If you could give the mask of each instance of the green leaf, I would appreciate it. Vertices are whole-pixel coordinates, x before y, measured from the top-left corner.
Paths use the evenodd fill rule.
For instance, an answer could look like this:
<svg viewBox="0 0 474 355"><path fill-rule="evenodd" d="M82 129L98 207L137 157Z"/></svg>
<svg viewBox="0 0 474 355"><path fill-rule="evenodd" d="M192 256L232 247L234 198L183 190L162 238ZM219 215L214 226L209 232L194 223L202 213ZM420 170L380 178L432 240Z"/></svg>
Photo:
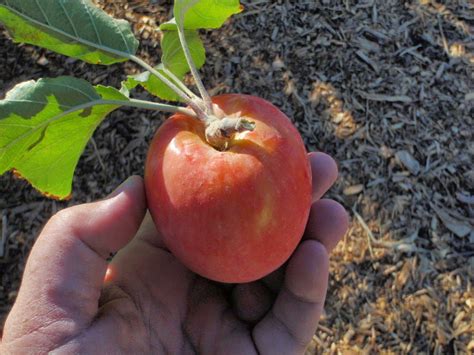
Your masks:
<svg viewBox="0 0 474 355"><path fill-rule="evenodd" d="M161 40L162 56L162 63L155 68L166 77L170 79L163 68L165 68L172 72L182 81L190 69L188 65L176 31L165 31ZM145 89L154 95L169 101L180 101L180 98L159 79L148 72L144 72L137 75L129 76L126 81L122 83L122 92L128 93L132 89L139 85L143 86ZM191 52L192 57L198 69L204 65L205 61L205 49L197 31L185 31L185 35Z"/></svg>
<svg viewBox="0 0 474 355"><path fill-rule="evenodd" d="M161 59L164 66L178 76L182 76L190 70L183 50L181 46L178 34L176 31L164 31L161 42L161 46L163 54ZM205 62L205 49L197 31L185 31L185 36L193 59L197 67L199 68L203 66Z"/></svg>
<svg viewBox="0 0 474 355"><path fill-rule="evenodd" d="M172 72L175 76L182 80L190 70L180 43L177 31L176 18L184 16L184 25L186 40L197 69L201 68L205 62L205 49L197 31L199 29L205 29L218 28L232 15L241 12L243 8L238 0L176 0L174 7L175 18L161 25L160 28L163 32L161 44L163 54L162 57L162 63L155 68L158 71L163 75L169 78L164 69L165 68ZM160 80L146 71L136 75L130 76L123 82L121 91L128 94L130 90L140 85L154 95L166 100L173 101L182 101L179 97Z"/></svg>
<svg viewBox="0 0 474 355"><path fill-rule="evenodd" d="M80 59L89 63L106 65L124 61L136 53L138 42L134 36L128 21L114 19L103 11L92 4L90 0L0 0L0 22L4 24L15 41L40 46L61 54Z"/></svg>
<svg viewBox="0 0 474 355"><path fill-rule="evenodd" d="M164 100L171 101L182 101L180 97L170 89L169 89L167 85L160 80L149 72L143 72L143 73L128 76L126 81L122 82L122 87L121 92L125 94L129 94L129 91L140 85L146 89L150 93ZM161 63L155 69L170 80L169 76L165 72Z"/></svg>
<svg viewBox="0 0 474 355"><path fill-rule="evenodd" d="M13 170L17 174L28 180L33 186L48 196L63 199L70 195L74 170L87 143L96 128L110 112L121 106L120 102L127 102L128 98L114 88L101 86L94 87L86 81L70 77L58 77L25 82L14 87L0 103L0 175L9 170Z"/></svg>
<svg viewBox="0 0 474 355"><path fill-rule="evenodd" d="M176 27L176 21L181 24L183 24L184 29L213 29L220 28L229 17L235 14L240 13L243 9L238 0L175 0L174 5L174 19L160 26L160 30L174 30Z"/></svg>

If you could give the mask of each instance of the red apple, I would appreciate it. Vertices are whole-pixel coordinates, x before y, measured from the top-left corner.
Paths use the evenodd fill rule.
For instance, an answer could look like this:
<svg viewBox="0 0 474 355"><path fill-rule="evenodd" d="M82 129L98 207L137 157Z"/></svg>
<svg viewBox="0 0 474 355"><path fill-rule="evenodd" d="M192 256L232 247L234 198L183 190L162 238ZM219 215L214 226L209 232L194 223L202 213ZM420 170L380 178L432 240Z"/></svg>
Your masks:
<svg viewBox="0 0 474 355"><path fill-rule="evenodd" d="M219 151L206 142L204 124L195 118L181 114L176 114L167 120L158 130L150 146L145 169L145 182L148 204L151 214L167 248L189 269L204 277L221 282L236 283L249 282L260 278L274 271L286 261L295 249L303 235L311 204L311 172L304 144L298 132L287 117L271 103L257 97L235 94L213 97L213 102L228 116L245 118L255 123L255 130L237 133L225 151Z"/></svg>

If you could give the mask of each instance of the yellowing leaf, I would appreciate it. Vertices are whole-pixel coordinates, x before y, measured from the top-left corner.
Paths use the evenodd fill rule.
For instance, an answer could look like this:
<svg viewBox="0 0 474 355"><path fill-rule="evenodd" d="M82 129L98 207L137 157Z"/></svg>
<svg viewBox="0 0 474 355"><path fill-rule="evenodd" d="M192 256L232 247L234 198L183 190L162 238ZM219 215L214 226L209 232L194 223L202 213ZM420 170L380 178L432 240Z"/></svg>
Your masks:
<svg viewBox="0 0 474 355"><path fill-rule="evenodd" d="M36 188L48 196L54 196L61 199L70 195L74 171L80 156L97 126L102 122L106 115L120 106L119 102L127 102L128 98L113 88L100 86L94 87L84 80L68 77L60 77L53 79L41 79L37 81L29 81L18 85L8 92L5 99L0 101L0 175L9 170L13 170L26 179Z"/></svg>

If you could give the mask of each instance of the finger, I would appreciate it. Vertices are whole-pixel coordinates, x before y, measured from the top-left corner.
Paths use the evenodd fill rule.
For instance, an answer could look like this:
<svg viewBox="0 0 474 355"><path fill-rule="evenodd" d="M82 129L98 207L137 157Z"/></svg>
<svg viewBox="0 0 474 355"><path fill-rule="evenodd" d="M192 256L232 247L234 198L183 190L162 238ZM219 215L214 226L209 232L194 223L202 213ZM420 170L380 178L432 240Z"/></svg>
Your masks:
<svg viewBox="0 0 474 355"><path fill-rule="evenodd" d="M328 155L324 153L318 152L314 152L309 154L309 158L311 166L312 174L313 197L313 201L316 201L322 197L329 189L333 185L337 178L338 172L337 165L333 158Z"/></svg>
<svg viewBox="0 0 474 355"><path fill-rule="evenodd" d="M104 286L111 284L131 273L130 277L133 279L137 277L135 267L146 269L155 268L157 255L164 251L170 253L164 243L160 233L157 230L151 216L150 212L147 211L133 241L115 255L111 263L109 263L104 281ZM137 251L137 249L145 249L147 254L151 251L155 254L152 257L151 265L147 267L143 264L147 259L143 253L143 251ZM133 262L129 257L131 255L135 255L138 254L138 257L133 258ZM121 260L125 258L127 260Z"/></svg>
<svg viewBox="0 0 474 355"><path fill-rule="evenodd" d="M322 312L328 284L328 272L329 264L327 251L321 243L311 240L303 242L292 257L287 267L284 284L272 308L262 321L255 326L253 334L256 345L260 353L283 354L302 354L312 338Z"/></svg>
<svg viewBox="0 0 474 355"><path fill-rule="evenodd" d="M234 311L238 318L246 322L253 323L259 321L269 310L273 302L273 294L263 283L259 282L251 282L253 283L241 284L236 284L232 291L232 303Z"/></svg>
<svg viewBox="0 0 474 355"><path fill-rule="evenodd" d="M137 239L140 239L153 246L157 248L167 249L160 234L157 230L154 223L149 211L148 210L137 234Z"/></svg>
<svg viewBox="0 0 474 355"><path fill-rule="evenodd" d="M60 211L45 226L32 250L26 266L22 284L16 302L9 319L15 319L15 323L24 321L34 328L36 320L38 326L59 320L72 319L75 325L88 324L97 312L100 293L107 266L106 259L110 253L119 250L133 238L144 216L146 204L142 178L133 176L120 186L118 190L105 200L76 206ZM4 329L15 329L13 325Z"/></svg>
<svg viewBox="0 0 474 355"><path fill-rule="evenodd" d="M342 239L348 228L349 224L349 218L345 208L335 201L328 199L321 199L321 200L314 202L311 208L310 214L304 237L304 239L311 239L319 241L325 246L329 253L334 249L338 242Z"/></svg>
<svg viewBox="0 0 474 355"><path fill-rule="evenodd" d="M311 239L321 242L326 248L329 253L334 249L337 244L344 236L349 226L349 218L347 213L341 205L335 201L327 199L323 199L313 203L303 240ZM283 284L284 276L285 265L262 279L262 283L273 292L277 292Z"/></svg>
<svg viewBox="0 0 474 355"><path fill-rule="evenodd" d="M287 267L287 262L286 262L279 268L273 272L261 279L261 282L269 289L274 293L276 294L281 288L283 284L285 275L286 265Z"/></svg>

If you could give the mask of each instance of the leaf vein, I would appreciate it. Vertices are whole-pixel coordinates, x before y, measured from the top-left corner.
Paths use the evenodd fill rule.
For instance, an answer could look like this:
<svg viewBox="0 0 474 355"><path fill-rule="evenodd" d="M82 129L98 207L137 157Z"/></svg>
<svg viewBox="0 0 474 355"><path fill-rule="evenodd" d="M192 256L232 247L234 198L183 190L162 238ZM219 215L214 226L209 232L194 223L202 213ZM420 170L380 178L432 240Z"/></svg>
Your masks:
<svg viewBox="0 0 474 355"><path fill-rule="evenodd" d="M85 10L86 11L94 29L96 36L96 37L98 41L101 46L103 45L102 40L102 38L101 38L95 22L90 12L90 9L85 4L83 0L80 0L82 5L84 6Z"/></svg>
<svg viewBox="0 0 474 355"><path fill-rule="evenodd" d="M64 1L62 0L59 1L60 5L73 30L76 37L79 37L79 35L76 28L74 23L69 15L69 14L64 6Z"/></svg>
<svg viewBox="0 0 474 355"><path fill-rule="evenodd" d="M37 126L33 127L16 138L0 149L0 153L4 152L14 144L25 137L34 133L38 130L49 124L58 120L72 113L97 105L103 105L110 104L106 100L100 99L83 104L54 116L44 121ZM0 157L0 161L3 156L3 153Z"/></svg>
<svg viewBox="0 0 474 355"><path fill-rule="evenodd" d="M49 85L54 86L62 87L67 88L74 91L78 92L84 96L91 100L95 100L98 98L96 97L90 96L89 94L79 89L79 88L67 85L55 83L51 83L50 81Z"/></svg>
<svg viewBox="0 0 474 355"><path fill-rule="evenodd" d="M39 0L35 0L36 5L37 5L40 10L40 11L46 22L50 27L51 25L51 24L49 20L49 19L44 11L44 10L38 1Z"/></svg>
<svg viewBox="0 0 474 355"><path fill-rule="evenodd" d="M48 103L46 102L37 101L33 100L28 100L24 99L20 100L16 99L4 99L3 102L16 102L20 103L22 102L35 104L39 104L44 105Z"/></svg>
<svg viewBox="0 0 474 355"><path fill-rule="evenodd" d="M0 127L14 127L27 128L31 128L31 125L16 124L12 123L1 123L1 120L0 122Z"/></svg>
<svg viewBox="0 0 474 355"><path fill-rule="evenodd" d="M114 24L113 22L115 28L117 29L120 34L125 45L127 49L127 52L130 53L131 51L130 47L129 46L127 41L126 40L125 36L123 32L119 27L115 21Z"/></svg>
<svg viewBox="0 0 474 355"><path fill-rule="evenodd" d="M110 54L121 57L130 59L131 53L129 46L126 43L127 50L130 52L125 52L108 47L99 45L81 37L80 36L76 37L71 34L43 23L20 11L14 7L10 3L6 3L9 10L15 14L31 22L39 27L44 28L50 31L54 32L58 34L76 41L90 47L98 49ZM123 34L121 38L124 38Z"/></svg>

